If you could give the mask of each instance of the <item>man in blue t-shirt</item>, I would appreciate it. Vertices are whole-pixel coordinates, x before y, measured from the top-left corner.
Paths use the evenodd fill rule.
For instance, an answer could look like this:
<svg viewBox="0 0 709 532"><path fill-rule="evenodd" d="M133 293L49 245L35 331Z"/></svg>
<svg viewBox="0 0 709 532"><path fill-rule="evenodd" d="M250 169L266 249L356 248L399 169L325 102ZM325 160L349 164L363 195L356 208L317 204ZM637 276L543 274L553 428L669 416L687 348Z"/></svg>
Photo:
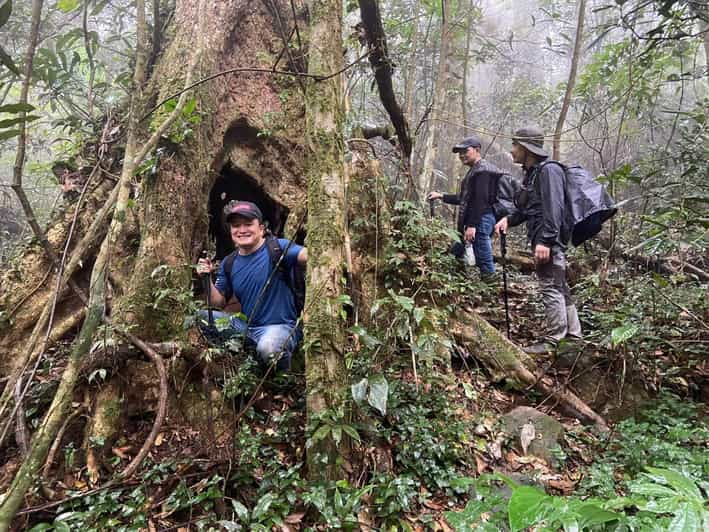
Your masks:
<svg viewBox="0 0 709 532"><path fill-rule="evenodd" d="M246 321L226 313L216 311L215 318L229 318L230 328L254 343L261 362L268 365L275 357L278 361L277 369L289 370L291 356L303 334L297 326L297 311L294 293L280 270L291 271L297 264L304 267L307 262L307 248L280 238L278 244L283 253L282 266L275 273L266 239L266 232L261 211L254 203L243 201L232 201L225 208L226 221L236 249L228 272L225 268L227 260L223 260L218 270L215 283L210 282L211 305L223 308L232 296L239 300ZM215 269L209 259L200 259L197 269L199 274L210 273Z"/></svg>

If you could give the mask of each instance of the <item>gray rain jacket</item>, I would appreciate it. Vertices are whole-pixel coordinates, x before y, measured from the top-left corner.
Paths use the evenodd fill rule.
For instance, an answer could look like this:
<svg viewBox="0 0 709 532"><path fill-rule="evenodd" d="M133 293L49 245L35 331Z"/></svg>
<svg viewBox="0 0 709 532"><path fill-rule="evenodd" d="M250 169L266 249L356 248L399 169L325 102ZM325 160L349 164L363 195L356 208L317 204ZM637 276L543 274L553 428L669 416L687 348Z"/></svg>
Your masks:
<svg viewBox="0 0 709 532"><path fill-rule="evenodd" d="M508 221L510 226L515 226L526 220L527 238L532 247L539 243L549 247L558 246L565 250L571 234L571 229L566 221L565 191L566 179L564 169L558 164L538 164L526 170L526 176L523 183L522 197L526 196L526 200L516 201L516 208L509 215Z"/></svg>

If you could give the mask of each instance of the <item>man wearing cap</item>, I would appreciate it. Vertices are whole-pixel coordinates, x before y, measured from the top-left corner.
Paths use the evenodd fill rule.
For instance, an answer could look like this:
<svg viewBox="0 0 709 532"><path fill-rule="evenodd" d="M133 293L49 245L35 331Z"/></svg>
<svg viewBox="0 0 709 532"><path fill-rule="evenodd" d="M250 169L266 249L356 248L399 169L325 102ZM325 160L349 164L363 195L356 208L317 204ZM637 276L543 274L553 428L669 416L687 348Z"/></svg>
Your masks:
<svg viewBox="0 0 709 532"><path fill-rule="evenodd" d="M227 260L223 260L219 268L215 283L210 282L211 305L223 308L232 295L239 300L243 313L247 318L246 322L234 316L220 312L215 313L216 318L228 318L231 330L222 336L227 337L229 332L243 334L254 346L262 364L269 364L276 357L278 369L289 370L291 356L303 334L297 326L297 313L294 293L278 270L272 274L273 266L266 239L266 231L261 210L254 203L243 201L232 201L224 209L227 224L236 249L229 271L224 271ZM278 244L283 253L283 261L288 271L297 264L304 266L307 262L307 249L285 239L278 239ZM209 259L200 259L197 268L198 274L211 273L214 268Z"/></svg>
<svg viewBox="0 0 709 532"><path fill-rule="evenodd" d="M479 138L473 136L465 139L453 147L452 151L458 154L461 163L470 168L462 180L457 194L446 194L436 191L429 193L428 200L442 199L444 203L458 205L457 222L457 229L465 242L472 242L476 263L484 280L491 279L495 272L492 249L491 237L496 220L510 211L498 199L498 185L504 172L481 157L481 143ZM463 248L460 243L455 243L451 250L457 256L462 256Z"/></svg>
<svg viewBox="0 0 709 532"><path fill-rule="evenodd" d="M527 237L534 254L535 265L545 310L546 330L537 343L525 349L529 354L550 352L562 338L579 339L582 333L576 307L571 297L566 278L566 263L565 252L570 236L570 229L565 222L565 194L566 178L564 170L558 163L546 162L550 154L544 149L543 131L535 127L526 127L514 132L511 153L514 162L522 165L525 172L523 187L515 202L516 210L496 223L495 230L505 233L508 228L526 221Z"/></svg>

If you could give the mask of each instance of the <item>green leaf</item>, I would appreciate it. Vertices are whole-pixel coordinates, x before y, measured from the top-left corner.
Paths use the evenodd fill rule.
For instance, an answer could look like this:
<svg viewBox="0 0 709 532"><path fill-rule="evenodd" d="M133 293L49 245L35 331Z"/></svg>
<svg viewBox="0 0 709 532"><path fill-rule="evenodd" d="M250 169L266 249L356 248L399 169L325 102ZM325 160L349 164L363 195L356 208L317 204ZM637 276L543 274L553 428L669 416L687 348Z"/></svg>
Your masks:
<svg viewBox="0 0 709 532"><path fill-rule="evenodd" d="M413 316L415 321L417 325L419 325L425 315L425 308L421 307L416 307L413 312Z"/></svg>
<svg viewBox="0 0 709 532"><path fill-rule="evenodd" d="M700 490L691 479L673 470L647 467L647 476L658 482L669 485L682 494L689 498L702 502L703 500Z"/></svg>
<svg viewBox="0 0 709 532"><path fill-rule="evenodd" d="M38 119L41 117L34 115L29 115L29 116L13 118L13 119L0 120L0 128L7 128L14 125L25 122L33 121Z"/></svg>
<svg viewBox="0 0 709 532"><path fill-rule="evenodd" d="M20 76L21 74L19 70L15 64L10 56L6 53L4 49L0 45L0 63L1 63L17 76Z"/></svg>
<svg viewBox="0 0 709 532"><path fill-rule="evenodd" d="M79 4L79 0L57 0L57 7L64 12L67 13L77 8Z"/></svg>
<svg viewBox="0 0 709 532"><path fill-rule="evenodd" d="M0 28L6 24L10 17L12 10L12 0L5 0L0 6Z"/></svg>
<svg viewBox="0 0 709 532"><path fill-rule="evenodd" d="M268 510L275 499L274 495L270 492L264 495L259 499L254 508L252 516L253 519L256 520L262 517Z"/></svg>
<svg viewBox="0 0 709 532"><path fill-rule="evenodd" d="M624 343L634 336L639 330L639 326L631 323L627 323L620 327L613 329L611 333L611 342L613 347L617 347L619 345Z"/></svg>
<svg viewBox="0 0 709 532"><path fill-rule="evenodd" d="M490 509L481 501L476 500L469 500L465 508L459 512L443 512L446 520L454 530L458 531L469 530L477 530L476 526L480 520L481 515Z"/></svg>
<svg viewBox="0 0 709 532"><path fill-rule="evenodd" d="M13 130L8 130L0 132L0 141L6 140L13 137L21 135L20 134L20 130L15 129Z"/></svg>
<svg viewBox="0 0 709 532"><path fill-rule="evenodd" d="M700 517L694 506L688 503L683 503L677 509L674 517L667 528L668 532L704 532L701 525Z"/></svg>
<svg viewBox="0 0 709 532"><path fill-rule="evenodd" d="M12 113L29 112L35 109L35 107L29 104L25 103L18 103L12 104L0 105L0 112L8 113Z"/></svg>
<svg viewBox="0 0 709 532"><path fill-rule="evenodd" d="M239 501L233 499L231 500L232 506L236 515L241 521L245 522L249 522L249 511L247 507Z"/></svg>
<svg viewBox="0 0 709 532"><path fill-rule="evenodd" d="M347 434L354 440L361 443L361 439L356 429L353 427L349 425L342 425L342 430Z"/></svg>
<svg viewBox="0 0 709 532"><path fill-rule="evenodd" d="M618 520L620 519L620 515L616 513L605 510L594 504L584 504L577 508L576 511L580 518L580 525L581 529L598 525Z"/></svg>
<svg viewBox="0 0 709 532"><path fill-rule="evenodd" d="M323 440L330 433L331 429L330 425L321 425L315 432L312 437L313 441L317 442L318 441Z"/></svg>
<svg viewBox="0 0 709 532"><path fill-rule="evenodd" d="M342 439L342 427L340 426L334 426L332 429L332 437L336 445L339 446L340 443Z"/></svg>
<svg viewBox="0 0 709 532"><path fill-rule="evenodd" d="M356 403L360 403L364 401L366 397L368 386L368 379L362 378L358 383L351 385L352 396Z"/></svg>
<svg viewBox="0 0 709 532"><path fill-rule="evenodd" d="M386 415L386 411L388 395L388 381L382 376L378 376L370 380L370 389L368 397L368 403L380 412L382 416Z"/></svg>
<svg viewBox="0 0 709 532"><path fill-rule="evenodd" d="M510 527L513 532L519 531L532 526L547 518L553 509L550 503L551 497L547 495L539 489L529 486L521 486L514 490L508 506L508 514Z"/></svg>

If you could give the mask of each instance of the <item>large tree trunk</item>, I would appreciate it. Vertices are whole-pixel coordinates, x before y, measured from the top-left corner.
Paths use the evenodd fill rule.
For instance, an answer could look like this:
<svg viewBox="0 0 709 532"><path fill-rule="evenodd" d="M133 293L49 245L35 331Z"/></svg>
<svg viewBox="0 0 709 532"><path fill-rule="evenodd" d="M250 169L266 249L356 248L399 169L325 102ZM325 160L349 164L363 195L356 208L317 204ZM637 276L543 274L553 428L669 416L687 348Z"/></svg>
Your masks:
<svg viewBox="0 0 709 532"><path fill-rule="evenodd" d="M309 431L317 432L324 424L324 414L342 412L345 399L345 369L344 365L345 325L340 316L342 286L345 201L344 148L341 80L338 76L324 82L309 84L307 92L306 133L309 153L308 182L308 285L305 315L307 408ZM316 0L310 3L311 28L308 71L315 76L340 71L343 65L342 42L342 3L338 0ZM331 433L327 438L317 439L307 452L310 478L343 478L342 461L337 459L340 438Z"/></svg>
<svg viewBox="0 0 709 532"><path fill-rule="evenodd" d="M185 98L196 100L191 123L183 122L182 115L170 129L160 131L168 113L161 108L141 121L145 111L138 105L131 107L132 132L123 155L118 148L100 167L123 173L116 209L106 237L107 221L91 226L97 211L111 196L112 183L99 175L77 220L73 249L85 248L84 256L68 258L67 275L81 286L93 289L88 311L59 388L41 429L34 434L31 454L16 477L11 496L4 501L1 526L7 528L27 488L34 481L63 418L81 374L82 359L95 340L93 333L104 316L103 287L108 288L106 312L118 329L129 328L137 336L152 342L183 336L182 319L187 301L182 295L191 280L191 267L202 248L207 247L208 207L211 189L217 180L226 192L211 204L212 216L218 218L222 205L231 199L256 199L241 194L260 194L260 199L272 206L270 213L295 229L291 220L304 211L304 155L299 133L305 108L294 76L269 74L283 46L279 19L292 27L294 22L289 2L255 3L244 0L228 0L210 4L203 14L198 12L199 2L177 1L171 37L149 80L136 79L135 97L147 108L180 90L185 83L185 67L197 49L196 20L203 26L204 52L200 58L198 78L231 69L249 69L253 71L227 74L197 86ZM48 320L56 282L42 280L51 264L36 245L25 253L21 278L16 271L7 272L2 278L2 307L14 320L0 332L0 369L13 383L36 363L44 350L41 340ZM147 389L131 395L154 399L120 403L117 407L130 415L154 411L157 423L161 409L157 394L147 390L158 383L156 370L139 360L127 360L110 370L130 374L136 364L148 378L140 384ZM63 338L82 318L84 307L69 291L62 288L49 340ZM72 212L55 220L47 239L56 251L62 248L71 224ZM135 177L134 168L147 157L156 157L148 138L159 137L162 157L156 159L157 173ZM2 402L3 420L8 420L14 386L6 386ZM127 394L133 380L119 379L120 394ZM141 71L146 58L141 53L136 72ZM298 23L304 27L304 13L299 12ZM96 244L104 240L95 261ZM102 212L110 217L110 204ZM100 402L92 408L103 411ZM182 133L189 127L192 135Z"/></svg>

